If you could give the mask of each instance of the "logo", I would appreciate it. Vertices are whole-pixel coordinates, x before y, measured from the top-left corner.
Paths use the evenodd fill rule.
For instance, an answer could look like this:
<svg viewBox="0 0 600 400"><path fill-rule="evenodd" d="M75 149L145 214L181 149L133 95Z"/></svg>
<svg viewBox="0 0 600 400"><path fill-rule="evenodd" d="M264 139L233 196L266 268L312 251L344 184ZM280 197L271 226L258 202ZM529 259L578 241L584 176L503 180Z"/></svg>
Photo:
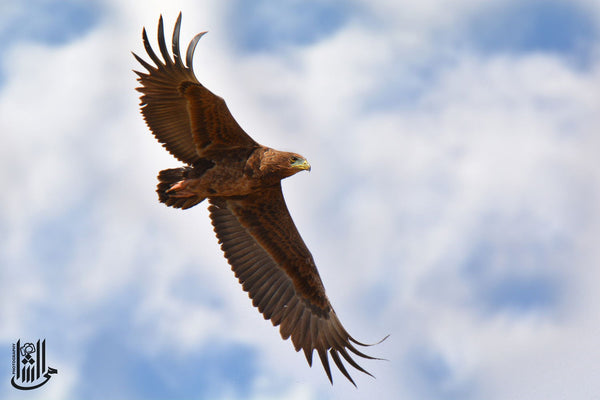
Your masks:
<svg viewBox="0 0 600 400"><path fill-rule="evenodd" d="M20 339L12 347L12 370L13 376L11 380L12 387L22 390L29 390L39 388L49 381L52 375L58 373L57 369L47 366L45 357L46 343L45 339L34 343L21 343Z"/></svg>

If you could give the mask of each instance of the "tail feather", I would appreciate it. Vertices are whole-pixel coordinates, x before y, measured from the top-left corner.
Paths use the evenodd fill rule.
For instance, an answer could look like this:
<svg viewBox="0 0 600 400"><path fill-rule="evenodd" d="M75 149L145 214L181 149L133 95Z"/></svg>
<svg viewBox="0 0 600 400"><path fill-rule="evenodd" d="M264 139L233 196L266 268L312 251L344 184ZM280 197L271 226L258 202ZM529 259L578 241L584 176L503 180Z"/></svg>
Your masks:
<svg viewBox="0 0 600 400"><path fill-rule="evenodd" d="M190 208L202 202L205 198L196 196L188 197L176 197L169 195L169 191L173 185L183 180L193 177L194 172L194 168L188 166L180 168L168 169L160 171L158 177L159 182L156 191L159 197L159 201L167 205L175 208L186 209Z"/></svg>

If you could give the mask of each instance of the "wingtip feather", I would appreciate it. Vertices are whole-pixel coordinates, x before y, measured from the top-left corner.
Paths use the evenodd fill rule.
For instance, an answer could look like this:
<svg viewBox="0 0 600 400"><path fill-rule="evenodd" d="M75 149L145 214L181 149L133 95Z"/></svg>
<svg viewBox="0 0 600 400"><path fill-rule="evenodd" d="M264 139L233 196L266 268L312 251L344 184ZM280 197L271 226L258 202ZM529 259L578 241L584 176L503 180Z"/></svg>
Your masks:
<svg viewBox="0 0 600 400"><path fill-rule="evenodd" d="M155 68L140 57L135 53L133 52L131 52L132 54L139 63L149 72L150 72L153 70L155 70ZM134 70L134 72L138 74L141 78L143 74L145 76L149 75L147 74L145 74Z"/></svg>
<svg viewBox="0 0 600 400"><path fill-rule="evenodd" d="M333 349L330 349L329 353L334 361L334 362L338 368L347 379L356 387L357 387L356 383L354 381L351 376L346 369L341 360L336 350L332 348Z"/></svg>
<svg viewBox="0 0 600 400"><path fill-rule="evenodd" d="M318 348L317 351L323 367L326 373L331 384L333 385L333 381L330 367L328 358L327 351L321 348Z"/></svg>
<svg viewBox="0 0 600 400"><path fill-rule="evenodd" d="M208 31L204 31L197 34L190 42L187 49L186 54L186 67L193 71L193 67L192 62L196 46L198 42Z"/></svg>
<svg viewBox="0 0 600 400"><path fill-rule="evenodd" d="M179 42L181 25L182 17L182 13L180 10L174 27L172 39L172 47L173 55L175 62L178 66L183 66L181 59L180 49Z"/></svg>
<svg viewBox="0 0 600 400"><path fill-rule="evenodd" d="M157 68L159 68L163 67L163 65L161 61L154 52L150 44L147 33L145 27L144 27L142 31L142 35L144 47L147 53L155 64L156 64Z"/></svg>
<svg viewBox="0 0 600 400"><path fill-rule="evenodd" d="M374 343L370 344L363 343L356 340L352 337L350 335L349 340L356 344L364 347L368 347L377 345L383 342L390 337L390 334L388 334L380 340Z"/></svg>
<svg viewBox="0 0 600 400"><path fill-rule="evenodd" d="M312 360L313 348L311 347L304 347L303 350L306 358L310 368L311 366L312 368Z"/></svg>
<svg viewBox="0 0 600 400"><path fill-rule="evenodd" d="M166 44L164 32L164 25L162 15L159 18L158 28L157 35L158 43L160 52L163 57L166 67L173 63L167 49Z"/></svg>

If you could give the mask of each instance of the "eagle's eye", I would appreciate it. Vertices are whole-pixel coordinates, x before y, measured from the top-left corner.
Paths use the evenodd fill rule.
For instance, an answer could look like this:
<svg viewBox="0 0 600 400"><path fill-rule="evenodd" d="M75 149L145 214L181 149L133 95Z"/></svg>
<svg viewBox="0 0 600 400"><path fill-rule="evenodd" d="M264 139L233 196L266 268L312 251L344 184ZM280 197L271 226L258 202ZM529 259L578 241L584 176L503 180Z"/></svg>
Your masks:
<svg viewBox="0 0 600 400"><path fill-rule="evenodd" d="M290 160L292 164L293 163L294 163L298 161L299 159L298 157L294 156L292 156Z"/></svg>

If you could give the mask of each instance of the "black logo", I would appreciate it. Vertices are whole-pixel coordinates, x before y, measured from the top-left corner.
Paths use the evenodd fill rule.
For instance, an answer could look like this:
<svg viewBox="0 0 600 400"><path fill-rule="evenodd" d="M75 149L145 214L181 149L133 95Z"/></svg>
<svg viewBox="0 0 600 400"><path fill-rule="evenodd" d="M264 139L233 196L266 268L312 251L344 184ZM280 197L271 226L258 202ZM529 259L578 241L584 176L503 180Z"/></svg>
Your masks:
<svg viewBox="0 0 600 400"><path fill-rule="evenodd" d="M11 380L12 387L22 390L29 390L38 388L48 382L52 374L58 373L57 369L47 366L45 357L46 343L45 339L41 341L39 340L35 343L23 343L19 340L12 346L12 370L13 376Z"/></svg>

